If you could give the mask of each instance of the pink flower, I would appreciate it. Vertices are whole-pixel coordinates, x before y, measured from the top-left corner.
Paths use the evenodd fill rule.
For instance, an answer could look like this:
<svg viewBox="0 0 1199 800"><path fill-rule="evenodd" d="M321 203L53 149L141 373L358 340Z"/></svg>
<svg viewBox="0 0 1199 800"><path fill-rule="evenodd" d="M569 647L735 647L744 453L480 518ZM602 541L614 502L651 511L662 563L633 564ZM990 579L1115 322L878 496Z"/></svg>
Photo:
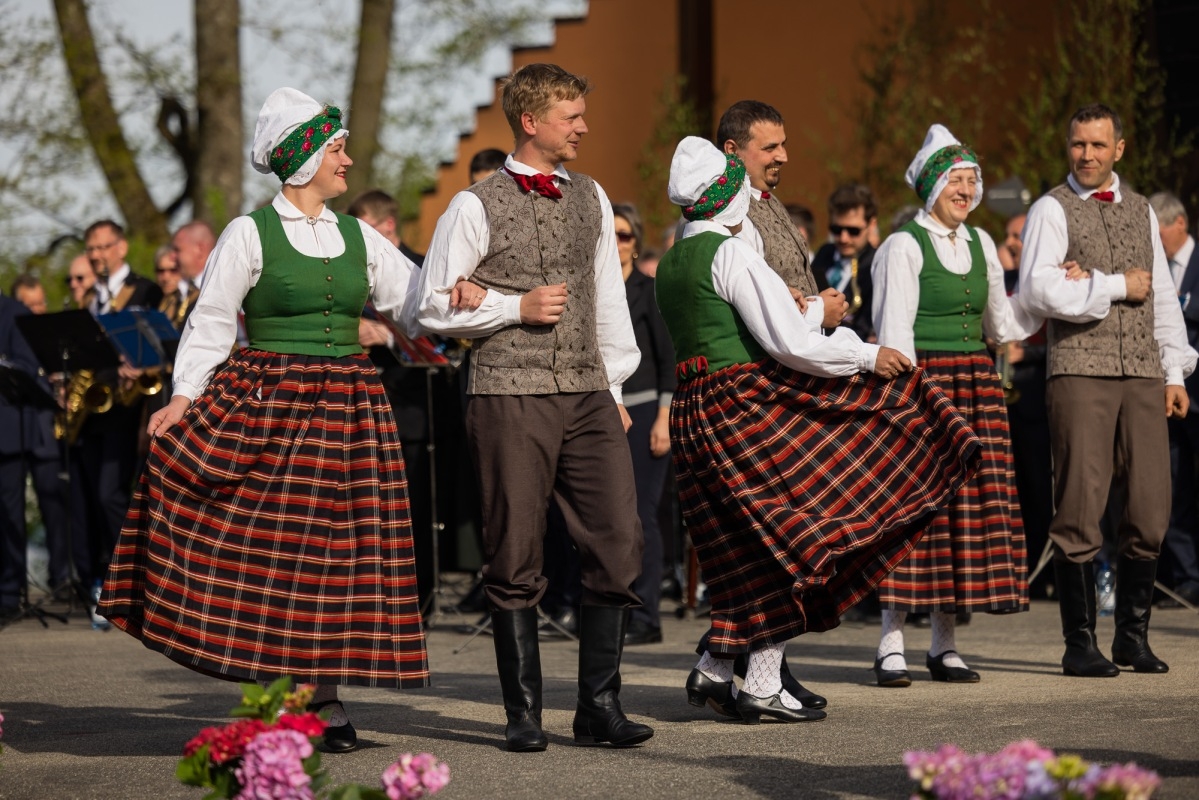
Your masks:
<svg viewBox="0 0 1199 800"><path fill-rule="evenodd" d="M309 152L312 147L312 142L307 140L302 143L301 150L304 152Z"/></svg>
<svg viewBox="0 0 1199 800"><path fill-rule="evenodd" d="M709 199L706 194L699 199L698 204L702 205L707 203Z"/></svg>
<svg viewBox="0 0 1199 800"><path fill-rule="evenodd" d="M684 212L688 214L693 213L695 209L695 207L693 206L689 206L684 208Z"/></svg>
<svg viewBox="0 0 1199 800"><path fill-rule="evenodd" d="M307 737L297 731L274 729L261 734L246 746L242 762L235 774L242 787L241 792L236 796L236 800L311 800L313 796L310 776L304 771L303 760L313 755L313 748Z"/></svg>
<svg viewBox="0 0 1199 800"><path fill-rule="evenodd" d="M305 132L305 139L311 139L316 131L310 126Z"/></svg>
<svg viewBox="0 0 1199 800"><path fill-rule="evenodd" d="M717 180L717 184L724 186L727 182L727 178L726 177L722 175Z"/></svg>
<svg viewBox="0 0 1199 800"><path fill-rule="evenodd" d="M438 762L433 754L423 753L415 755L406 752L383 772L382 779L383 785L389 800L419 800L440 791L449 781L449 767L443 762Z"/></svg>
<svg viewBox="0 0 1199 800"><path fill-rule="evenodd" d="M715 209L719 209L723 207L725 201L721 200L717 200L714 206Z"/></svg>
<svg viewBox="0 0 1199 800"><path fill-rule="evenodd" d="M332 123L327 122L323 124L321 129L323 133L327 134L331 132L333 127Z"/></svg>

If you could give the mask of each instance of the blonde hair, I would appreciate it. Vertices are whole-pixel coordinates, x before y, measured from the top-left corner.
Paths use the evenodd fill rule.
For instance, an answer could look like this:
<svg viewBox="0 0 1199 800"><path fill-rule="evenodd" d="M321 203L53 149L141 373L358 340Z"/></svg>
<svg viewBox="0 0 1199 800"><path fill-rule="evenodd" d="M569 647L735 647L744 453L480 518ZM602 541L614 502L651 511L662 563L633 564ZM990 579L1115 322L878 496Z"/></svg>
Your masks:
<svg viewBox="0 0 1199 800"><path fill-rule="evenodd" d="M575 75L554 64L537 63L527 65L516 71L502 83L502 107L513 134L519 139L523 131L521 120L522 114L529 113L537 119L543 119L551 107L560 100L573 101L589 93L593 87L585 77Z"/></svg>

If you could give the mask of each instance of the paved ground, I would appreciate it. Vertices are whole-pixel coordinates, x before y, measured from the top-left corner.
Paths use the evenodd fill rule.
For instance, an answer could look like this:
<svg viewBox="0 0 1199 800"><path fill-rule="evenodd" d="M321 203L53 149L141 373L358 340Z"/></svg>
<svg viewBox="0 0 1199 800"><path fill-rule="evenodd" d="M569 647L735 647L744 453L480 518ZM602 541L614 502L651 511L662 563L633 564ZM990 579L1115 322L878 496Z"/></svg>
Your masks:
<svg viewBox="0 0 1199 800"><path fill-rule="evenodd" d="M909 659L916 682L908 689L879 689L870 683L877 629L855 624L794 641L787 652L802 680L830 698L827 721L798 725L765 724L755 727L720 721L708 710L689 707L682 687L704 622L666 620L665 643L626 650L622 699L626 711L658 731L645 746L624 751L572 747L570 736L577 648L565 640L544 643L546 724L552 746L540 754L508 754L501 749L502 715L490 637L479 637L460 655L453 652L465 639L448 619L428 636L435 687L418 692L349 689L344 692L364 746L352 754L324 758L334 782L375 783L381 771L403 751L431 751L451 765L452 781L440 798L496 798L906 798L910 787L900 760L905 749L953 742L971 750L994 749L1021 737L1102 762L1134 760L1164 776L1160 798L1199 798L1199 616L1179 610L1155 613L1152 639L1156 652L1172 665L1168 676L1125 674L1110 680L1066 679L1055 666L1061 654L1056 605L1040 603L1018 617L978 617L958 635L959 646L984 680L973 687L932 684L922 666L928 630L909 630ZM200 676L176 665L120 632L97 633L76 616L66 625L25 621L0 632L0 710L6 718L0 767L0 798L195 798L203 794L174 783L174 766L182 744L203 726L218 723L240 695L234 686ZM1111 642L1112 622L1100 620L1100 641Z"/></svg>

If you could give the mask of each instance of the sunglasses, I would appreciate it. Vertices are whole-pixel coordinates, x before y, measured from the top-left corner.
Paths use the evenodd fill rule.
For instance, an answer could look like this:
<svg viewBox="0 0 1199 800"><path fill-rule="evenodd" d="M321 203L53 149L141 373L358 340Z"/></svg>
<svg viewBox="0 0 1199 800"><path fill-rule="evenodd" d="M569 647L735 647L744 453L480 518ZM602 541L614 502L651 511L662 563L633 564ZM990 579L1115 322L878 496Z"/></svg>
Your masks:
<svg viewBox="0 0 1199 800"><path fill-rule="evenodd" d="M630 232L617 232L616 237L619 241L625 243L635 241L635 235Z"/></svg>
<svg viewBox="0 0 1199 800"><path fill-rule="evenodd" d="M851 237L857 237L863 232L864 228L860 226L847 226L835 224L830 224L829 227L830 234L834 237L839 237L842 232L846 233Z"/></svg>
<svg viewBox="0 0 1199 800"><path fill-rule="evenodd" d="M73 284L74 283L81 283L86 280L86 276L68 276L68 282Z"/></svg>
<svg viewBox="0 0 1199 800"><path fill-rule="evenodd" d="M171 273L178 273L180 268L176 267L160 268L156 267L155 270L156 274Z"/></svg>

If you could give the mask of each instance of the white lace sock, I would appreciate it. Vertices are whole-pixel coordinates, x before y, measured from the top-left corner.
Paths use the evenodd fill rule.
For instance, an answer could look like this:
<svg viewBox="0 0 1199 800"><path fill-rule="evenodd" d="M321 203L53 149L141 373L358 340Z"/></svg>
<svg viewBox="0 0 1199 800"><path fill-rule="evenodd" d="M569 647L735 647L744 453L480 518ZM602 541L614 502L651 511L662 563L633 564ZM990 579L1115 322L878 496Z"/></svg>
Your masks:
<svg viewBox="0 0 1199 800"><path fill-rule="evenodd" d="M750 695L761 698L769 698L777 694L784 706L794 709L803 708L802 703L783 690L780 671L785 648L785 642L773 645L768 645L749 654L744 689Z"/></svg>
<svg viewBox="0 0 1199 800"><path fill-rule="evenodd" d="M349 723L348 716L338 698L338 685L317 685L311 703L313 705L324 702L337 701L320 710L321 715L329 714L328 723L330 727L338 727Z"/></svg>
<svg viewBox="0 0 1199 800"><path fill-rule="evenodd" d="M952 650L952 654L946 657L942 662L946 667L967 668L965 663L956 652L955 637L955 627L956 621L954 612L932 612L930 616L932 632L932 642L928 653L934 658Z"/></svg>
<svg viewBox="0 0 1199 800"><path fill-rule="evenodd" d="M710 652L705 651L701 657L695 668L707 677L715 681L725 683L733 681L734 673L734 661L730 659L721 659L713 657Z"/></svg>
<svg viewBox="0 0 1199 800"><path fill-rule="evenodd" d="M903 631L907 612L884 609L882 613L882 632L877 657L884 659L880 667L885 670L906 670L907 666L904 656L904 636Z"/></svg>

